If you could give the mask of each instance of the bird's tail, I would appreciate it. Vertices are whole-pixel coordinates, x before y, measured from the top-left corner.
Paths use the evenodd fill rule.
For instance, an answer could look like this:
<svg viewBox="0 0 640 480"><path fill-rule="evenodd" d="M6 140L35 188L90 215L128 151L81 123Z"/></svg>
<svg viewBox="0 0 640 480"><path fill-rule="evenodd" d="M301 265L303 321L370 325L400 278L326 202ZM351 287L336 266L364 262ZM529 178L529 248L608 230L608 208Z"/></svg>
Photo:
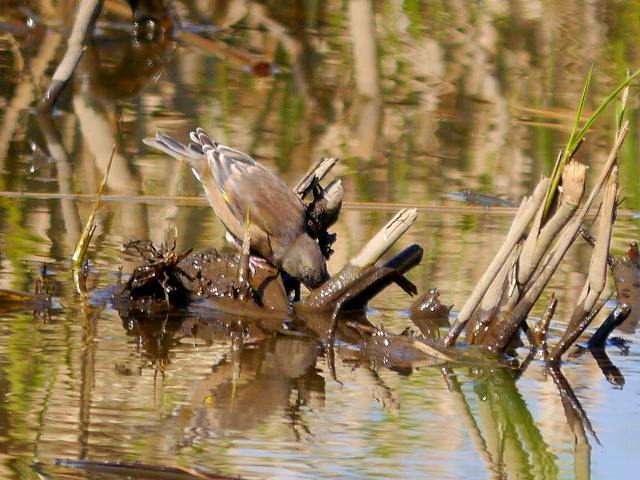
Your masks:
<svg viewBox="0 0 640 480"><path fill-rule="evenodd" d="M155 137L150 137L143 139L144 143L182 161L186 161L189 165L198 179L202 182L207 171L207 162L205 153L202 142L193 131L190 136L192 140L196 138L198 142L191 142L187 145L183 144L169 136L157 131ZM209 137L205 135L207 140Z"/></svg>

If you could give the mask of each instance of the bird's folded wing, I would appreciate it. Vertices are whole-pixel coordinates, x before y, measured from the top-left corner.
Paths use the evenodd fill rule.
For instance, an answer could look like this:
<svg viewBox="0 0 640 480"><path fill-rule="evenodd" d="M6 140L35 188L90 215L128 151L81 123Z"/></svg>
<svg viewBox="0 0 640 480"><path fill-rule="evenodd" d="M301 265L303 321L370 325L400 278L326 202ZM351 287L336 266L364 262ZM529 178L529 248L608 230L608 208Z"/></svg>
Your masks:
<svg viewBox="0 0 640 480"><path fill-rule="evenodd" d="M210 169L226 203L237 218L244 220L248 212L251 224L261 229L269 236L283 240L292 240L305 230L305 211L303 203L288 187L285 183L246 154L222 145L217 145L216 148L207 149L207 157Z"/></svg>

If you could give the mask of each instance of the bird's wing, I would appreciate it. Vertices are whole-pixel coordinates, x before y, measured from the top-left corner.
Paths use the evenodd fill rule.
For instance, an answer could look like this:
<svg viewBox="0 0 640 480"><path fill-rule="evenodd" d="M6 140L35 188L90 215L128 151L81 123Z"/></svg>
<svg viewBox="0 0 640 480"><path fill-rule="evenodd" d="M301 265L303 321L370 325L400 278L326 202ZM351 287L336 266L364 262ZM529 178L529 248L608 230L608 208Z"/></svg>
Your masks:
<svg viewBox="0 0 640 480"><path fill-rule="evenodd" d="M303 232L305 227L305 210L302 202L283 181L249 156L239 151L217 143L210 139L203 130L199 129L191 137L194 141L196 136L207 158L210 171L226 203L235 216L243 223L248 211L252 225L260 229L283 246Z"/></svg>

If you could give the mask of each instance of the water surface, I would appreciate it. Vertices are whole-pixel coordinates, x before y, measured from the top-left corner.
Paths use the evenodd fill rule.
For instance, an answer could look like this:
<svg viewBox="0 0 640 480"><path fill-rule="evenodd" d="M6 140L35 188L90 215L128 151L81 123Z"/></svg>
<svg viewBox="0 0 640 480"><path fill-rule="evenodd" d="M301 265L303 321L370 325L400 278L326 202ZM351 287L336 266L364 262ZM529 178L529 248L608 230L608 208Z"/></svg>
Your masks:
<svg viewBox="0 0 640 480"><path fill-rule="evenodd" d="M621 478L640 468L633 439L640 433L640 364L637 332L621 333L631 344L628 352L611 347L608 355L624 377L624 386L609 384L591 354L568 360L562 369L589 418L598 439L568 421L556 386L536 360L516 382L509 371L462 367L401 370L338 355L335 381L316 342L287 336L263 336L241 346L217 330L215 320L177 314L163 321L122 320L100 294L87 298L75 293L69 261L115 143L117 150L90 257L89 289L97 292L118 281L118 266L129 272L135 261L120 246L133 238L163 241L177 234L178 249L224 245L223 232L187 167L143 146L142 139L160 129L182 139L199 124L219 141L249 153L293 184L320 155L338 155L347 201L335 230L339 239L329 266L335 273L402 204L419 206L419 220L400 245L418 242L425 248L425 261L408 275L421 291L438 286L444 302L461 307L510 225L510 211L467 207L446 194L470 190L518 202L550 168L568 133L585 74L592 63L597 67L586 110L592 111L628 68L640 66L640 7L634 2L456 2L384 1L274 2L178 1L178 9L187 30L212 39L203 49L186 40L154 42L132 39L126 19L107 12L53 118L36 117L31 111L64 51L64 32L73 11L68 1L13 2L2 14L0 50L0 287L31 292L41 276L58 303L48 316L26 311L3 312L0 317L0 471L3 478L104 478L114 477L53 466L55 459L125 460L168 465L196 466L249 478L383 477L486 478ZM631 131L620 160L625 202L614 232L615 254L640 235L637 94L630 102ZM591 251L578 241L549 286L561 300L552 331L561 332L584 281ZM405 311L411 300L399 289L391 288L370 304L370 321L398 334L411 324ZM596 171L606 158L615 126L605 117L578 155ZM277 74L263 76L249 67L246 57L277 65ZM41 18L40 28L22 31L24 5ZM52 157L32 154L32 141ZM220 45L233 46L235 54L220 55Z"/></svg>

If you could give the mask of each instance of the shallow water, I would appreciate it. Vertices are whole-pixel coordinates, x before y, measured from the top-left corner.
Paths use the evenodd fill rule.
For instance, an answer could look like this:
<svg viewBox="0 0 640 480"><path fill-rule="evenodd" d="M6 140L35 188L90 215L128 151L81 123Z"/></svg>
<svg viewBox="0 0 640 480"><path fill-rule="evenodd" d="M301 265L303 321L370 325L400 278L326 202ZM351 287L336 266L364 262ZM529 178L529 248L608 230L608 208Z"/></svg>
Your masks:
<svg viewBox="0 0 640 480"><path fill-rule="evenodd" d="M0 314L0 477L14 478L119 478L54 466L55 459L127 460L166 465L196 466L249 478L383 477L488 478L616 478L632 475L640 466L633 439L640 433L640 364L637 332L620 334L630 342L628 353L610 346L608 355L624 377L624 388L608 383L590 353L567 361L562 369L588 416L599 441L566 419L559 391L536 360L515 383L507 370L486 371L469 366L392 369L344 353L336 356L336 381L316 343L303 338L264 335L242 345L216 331L215 320L175 316L163 323L122 320L100 294L85 299L74 291L69 258L90 210L113 144L118 146L90 255L89 289L97 292L118 281L118 266L129 272L135 260L120 250L133 237L161 242L177 233L178 248L223 246L222 230L186 167L143 146L141 139L161 129L180 139L200 124L218 140L249 153L292 183L322 154L338 156L347 201L335 230L339 239L329 266L335 273L402 204L420 206L418 221L400 244L420 243L425 249L424 261L408 275L421 292L438 286L444 302L460 307L507 231L513 211L467 206L447 194L471 190L518 202L550 167L567 135L588 66L597 66L588 111L623 77L626 66L640 66L640 8L633 2L438 2L354 0L350 2L294 2L285 10L276 2L177 2L186 29L216 40L203 50L187 40L152 43L134 41L121 17L105 15L54 118L37 118L31 111L64 51L62 28L69 19L69 2L28 2L47 26L14 37L20 56L8 37L0 37L0 287L31 292L46 262L45 283L57 301L49 316L35 316L31 310ZM616 254L640 236L637 95L630 102L631 133L620 160L625 201L615 229L613 247ZM560 302L552 331L560 332L583 285L591 249L579 241L551 282ZM398 334L411 324L405 311L411 300L394 286L371 302L370 321ZM579 151L595 172L607 156L614 123L607 117ZM258 76L242 61L249 56L279 65L277 75ZM2 32L23 21L16 1L0 17ZM31 141L54 157L33 156ZM233 45L237 54L220 55L220 45ZM210 24L222 29L212 34L197 26Z"/></svg>

